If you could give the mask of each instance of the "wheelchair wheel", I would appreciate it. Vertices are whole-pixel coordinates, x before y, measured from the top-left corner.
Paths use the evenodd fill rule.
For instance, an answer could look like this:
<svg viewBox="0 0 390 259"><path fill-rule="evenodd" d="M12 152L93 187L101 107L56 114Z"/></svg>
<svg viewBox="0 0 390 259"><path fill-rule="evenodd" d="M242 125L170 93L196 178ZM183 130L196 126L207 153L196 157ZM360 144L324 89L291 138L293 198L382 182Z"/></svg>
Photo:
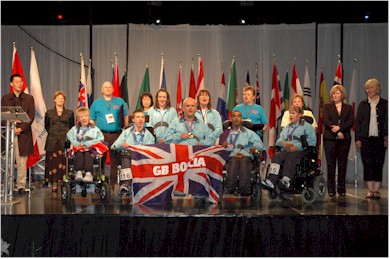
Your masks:
<svg viewBox="0 0 390 259"><path fill-rule="evenodd" d="M278 195L277 191L274 189L273 190L269 190L268 194L270 199L276 199Z"/></svg>
<svg viewBox="0 0 390 259"><path fill-rule="evenodd" d="M109 184L107 182L103 182L101 186L100 196L102 200L107 201L109 200L110 196Z"/></svg>
<svg viewBox="0 0 390 259"><path fill-rule="evenodd" d="M322 176L324 175L319 175L321 176L316 177L313 182L313 188L314 190L317 194L317 200L321 201L322 200L323 200L326 195L326 182L324 177Z"/></svg>
<svg viewBox="0 0 390 259"><path fill-rule="evenodd" d="M71 196L71 191L70 184L66 182L62 184L61 189L61 196L64 201L68 202L70 200Z"/></svg>
<svg viewBox="0 0 390 259"><path fill-rule="evenodd" d="M302 198L305 203L309 203L309 204L314 202L317 198L317 194L314 190L313 188L309 188L307 189L303 189L301 194Z"/></svg>
<svg viewBox="0 0 390 259"><path fill-rule="evenodd" d="M262 190L260 186L261 185L257 183L253 185L253 190L251 199L256 203L260 202L262 195Z"/></svg>

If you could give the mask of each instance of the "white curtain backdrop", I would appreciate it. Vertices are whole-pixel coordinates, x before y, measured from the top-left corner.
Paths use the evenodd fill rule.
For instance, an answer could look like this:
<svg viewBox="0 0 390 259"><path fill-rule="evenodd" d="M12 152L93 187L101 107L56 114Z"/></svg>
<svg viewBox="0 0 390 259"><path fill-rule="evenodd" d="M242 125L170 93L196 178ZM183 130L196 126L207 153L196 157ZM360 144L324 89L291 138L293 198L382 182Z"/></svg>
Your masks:
<svg viewBox="0 0 390 259"><path fill-rule="evenodd" d="M130 111L134 110L138 99L146 64L149 66L151 90L153 97L158 89L162 53L164 54L167 88L171 97L171 104L175 106L178 69L182 65L182 95L188 97L191 64L193 63L196 81L198 72L197 55L201 56L203 61L205 87L210 91L213 108L216 106L222 71L224 71L227 85L229 77L232 57L235 57L238 87L238 100L242 102L242 88L245 84L246 71L249 70L251 85L255 85L255 71L257 62L261 91L261 102L268 118L270 107L273 55L276 57L276 63L283 89L287 69L291 81L294 59L302 87L305 71L305 63L307 59L311 85L312 99L314 115L318 118L319 92L319 80L322 67L328 91L332 87L339 54L343 59L343 83L349 93L352 71L356 65L358 73L358 83L357 102L365 98L364 83L369 78L378 78L382 84L382 96L388 99L388 24L311 24L289 25L285 24L273 25L235 26L212 25L200 26L182 25L166 26L129 24L125 25L92 25L92 36L90 40L90 26L1 26L1 66L2 94L9 92L9 79L12 67L12 41L16 42L26 79L29 85L30 46L34 48L39 69L43 93L47 108L51 108L53 104L52 99L54 91L63 90L67 95L67 107L73 109L77 108L77 101L80 76L80 53L83 52L86 66L90 57L90 41L92 42L92 62L94 70L93 86L95 99L101 97L101 86L103 82L112 80L112 69L111 62L116 52L119 60L119 75L122 79L127 59L129 106ZM349 160L347 181L354 181L354 163ZM358 179L361 183L363 172L359 153L358 158ZM384 179L383 183L387 185L388 162L386 157ZM265 133L264 143L268 144L268 137ZM45 44L48 48L44 47L33 38Z"/></svg>

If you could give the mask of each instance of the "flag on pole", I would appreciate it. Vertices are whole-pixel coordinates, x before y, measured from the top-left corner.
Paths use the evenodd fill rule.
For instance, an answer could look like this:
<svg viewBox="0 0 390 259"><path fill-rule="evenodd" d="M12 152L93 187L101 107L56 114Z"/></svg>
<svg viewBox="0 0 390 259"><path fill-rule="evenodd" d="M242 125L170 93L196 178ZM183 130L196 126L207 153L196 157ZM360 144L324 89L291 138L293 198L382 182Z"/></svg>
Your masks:
<svg viewBox="0 0 390 259"><path fill-rule="evenodd" d="M269 147L274 146L276 142L277 138L277 122L278 120L281 116L281 106L279 92L280 87L281 89L280 83L280 79L277 71L276 64L274 64L273 67L272 85L271 98L269 122L269 140L268 138L269 143ZM271 148L269 148L268 152L271 160L275 151Z"/></svg>
<svg viewBox="0 0 390 259"><path fill-rule="evenodd" d="M256 104L261 105L261 98L260 87L259 80L258 71L257 62L256 64Z"/></svg>
<svg viewBox="0 0 390 259"><path fill-rule="evenodd" d="M357 69L356 66L353 70L351 84L351 86L349 94L349 103L352 105L354 117L355 117L356 113L355 112L357 99L356 95L357 87ZM351 130L351 144L348 157L349 160L354 160L356 156L355 136L355 124L353 124L353 126Z"/></svg>
<svg viewBox="0 0 390 259"><path fill-rule="evenodd" d="M290 97L289 80L288 69L286 69L285 83L283 95L283 99L284 109L283 108L282 113L283 115L284 111L289 110L290 103L289 105Z"/></svg>
<svg viewBox="0 0 390 259"><path fill-rule="evenodd" d="M228 84L227 103L228 117L229 120L231 116L231 113L236 105L237 105L237 100L236 102L237 96L237 82L236 69L235 60L233 56L231 67Z"/></svg>
<svg viewBox="0 0 390 259"><path fill-rule="evenodd" d="M250 78L249 73L249 69L247 69L247 71L245 85L248 86L250 85Z"/></svg>
<svg viewBox="0 0 390 259"><path fill-rule="evenodd" d="M198 94L200 90L204 89L204 74L203 63L201 58L199 54L198 57L198 73L197 90L197 94Z"/></svg>
<svg viewBox="0 0 390 259"><path fill-rule="evenodd" d="M339 60L338 65L336 71L333 85L338 85L336 84L342 85L342 64Z"/></svg>
<svg viewBox="0 0 390 259"><path fill-rule="evenodd" d="M306 63L306 69L304 79L304 102L306 107L312 107L311 89L310 82L309 74L308 70L308 66Z"/></svg>
<svg viewBox="0 0 390 259"><path fill-rule="evenodd" d="M125 101L128 106L129 103L128 95L127 80L127 73L126 69L125 69L121 82L120 86L121 98Z"/></svg>
<svg viewBox="0 0 390 259"><path fill-rule="evenodd" d="M92 63L91 59L89 59L88 73L87 75L86 84L87 100L89 109L90 107L91 106L93 101L92 80L92 75L91 71Z"/></svg>
<svg viewBox="0 0 390 259"><path fill-rule="evenodd" d="M295 94L299 94L303 95L303 93L299 78L296 70L296 66L294 62L293 71L293 73L292 78L290 95L291 97ZM290 100L291 102L293 101L291 100Z"/></svg>
<svg viewBox="0 0 390 259"><path fill-rule="evenodd" d="M160 77L159 86L160 90L161 88L166 89L166 79L165 75L164 60L163 56L162 54L161 61L161 66Z"/></svg>
<svg viewBox="0 0 390 259"><path fill-rule="evenodd" d="M319 106L318 125L317 138L317 143L319 151L318 156L318 163L319 167L321 167L322 161L322 149L323 151L322 145L323 147L322 138L324 125L323 124L322 110L325 103L329 102L327 87L324 78L323 70L321 70L320 81L320 88L319 97L320 101Z"/></svg>
<svg viewBox="0 0 390 259"><path fill-rule="evenodd" d="M46 110L45 102L43 97L41 85L37 63L34 50L31 47L31 53L30 76L30 84L31 94L34 98L35 108L35 118L31 125L32 134L33 138L34 150L34 154L28 156L27 164L27 168L33 166L41 159L41 155L45 155L45 146L47 135L45 127L45 121L44 121Z"/></svg>
<svg viewBox="0 0 390 259"><path fill-rule="evenodd" d="M115 97L120 97L121 95L120 91L119 78L119 67L117 53L115 53L114 58L113 76L113 80L112 82L114 90L113 95Z"/></svg>
<svg viewBox="0 0 390 259"><path fill-rule="evenodd" d="M23 85L23 92L29 94L27 82L24 75L23 70L16 46L15 42L13 42L13 51L12 70L12 74L18 74L22 77ZM13 93L13 89L10 85L10 92Z"/></svg>
<svg viewBox="0 0 390 259"><path fill-rule="evenodd" d="M146 92L150 92L150 88L149 73L148 65L146 65L146 68L144 76L140 90L139 95L139 97ZM136 109L142 109L142 104L140 98L139 99L138 97L137 106L136 104Z"/></svg>
<svg viewBox="0 0 390 259"><path fill-rule="evenodd" d="M181 65L179 66L178 79L177 89L176 98L176 110L179 117L181 117L183 115L182 112L182 91L181 74Z"/></svg>
<svg viewBox="0 0 390 259"><path fill-rule="evenodd" d="M193 63L191 66L190 80L190 84L189 97L191 97L195 99L196 97L196 92L197 94L196 87L194 74L193 67Z"/></svg>
<svg viewBox="0 0 390 259"><path fill-rule="evenodd" d="M217 103L216 109L220 114L223 122L228 119L228 113L227 111L225 99L226 99L226 88L224 72L222 71L221 85L219 89L219 93Z"/></svg>
<svg viewBox="0 0 390 259"><path fill-rule="evenodd" d="M79 89L78 104L77 108L82 107L88 107L88 102L86 90L86 80L84 64L84 59L82 53L80 53L81 63L81 67L80 82Z"/></svg>

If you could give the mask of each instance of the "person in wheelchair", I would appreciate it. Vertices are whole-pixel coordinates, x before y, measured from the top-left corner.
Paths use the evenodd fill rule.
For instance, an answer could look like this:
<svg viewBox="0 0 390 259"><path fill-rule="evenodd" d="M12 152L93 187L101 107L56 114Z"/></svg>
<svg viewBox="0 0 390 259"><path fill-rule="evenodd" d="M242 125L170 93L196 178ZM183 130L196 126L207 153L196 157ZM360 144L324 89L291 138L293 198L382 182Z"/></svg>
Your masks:
<svg viewBox="0 0 390 259"><path fill-rule="evenodd" d="M291 181L295 175L296 167L300 162L306 151L303 150L302 136L306 136L306 139L308 146L315 146L317 141L315 131L312 125L303 119L302 120L303 112L301 107L293 105L289 108L290 123L282 131L279 138L276 142L275 146L280 148L280 152L275 153L272 158L268 174L268 178L262 181L262 184L269 189L275 189L278 179L281 179L281 188L289 189Z"/></svg>
<svg viewBox="0 0 390 259"><path fill-rule="evenodd" d="M233 194L238 186L238 192L243 196L247 196L251 195L250 180L250 175L253 165L252 159L254 159L253 154L265 150L263 143L258 135L253 131L243 126L243 119L240 111L232 111L231 118L232 124L230 129L226 129L229 133L225 140L221 137L222 146L231 150L230 156L225 166L227 173L227 179L225 187L225 194Z"/></svg>
<svg viewBox="0 0 390 259"><path fill-rule="evenodd" d="M140 109L134 111L132 115L133 126L123 131L118 138L111 147L112 150L116 150L121 152L121 165L120 180L120 192L125 193L130 191L132 175L131 170L131 156L130 152L128 148L131 145L138 145L155 144L155 138L151 132L145 128L145 113Z"/></svg>
<svg viewBox="0 0 390 259"><path fill-rule="evenodd" d="M70 129L67 133L67 138L70 142L72 152L74 152L74 169L76 172L75 180L84 182L89 183L93 182L93 159L92 155L98 153L103 154L109 149L101 143L104 141L104 136L100 129L93 124L89 123L90 117L89 109L85 107L79 107L76 112L76 116L77 124ZM83 170L85 173L83 176Z"/></svg>

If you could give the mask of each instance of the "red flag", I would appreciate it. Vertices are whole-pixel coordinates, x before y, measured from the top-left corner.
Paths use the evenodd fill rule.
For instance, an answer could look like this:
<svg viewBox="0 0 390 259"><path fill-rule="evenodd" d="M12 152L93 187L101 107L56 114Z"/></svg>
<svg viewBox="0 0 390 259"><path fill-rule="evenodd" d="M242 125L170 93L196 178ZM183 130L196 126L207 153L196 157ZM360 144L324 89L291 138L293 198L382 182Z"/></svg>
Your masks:
<svg viewBox="0 0 390 259"><path fill-rule="evenodd" d="M12 74L20 74L22 78L23 84L23 92L25 93L29 93L28 88L27 82L24 75L20 59L19 58L18 51L17 51L15 43L13 43L13 53L12 70ZM11 94L13 91L13 89L10 85L10 90Z"/></svg>
<svg viewBox="0 0 390 259"><path fill-rule="evenodd" d="M114 89L113 96L115 97L119 97L121 96L120 91L119 72L119 70L118 59L116 54L115 52L114 63L113 82L112 82Z"/></svg>
<svg viewBox="0 0 390 259"><path fill-rule="evenodd" d="M199 54L198 57L198 73L197 90L197 94L198 94L200 90L204 89L204 78L203 63L201 58Z"/></svg>
<svg viewBox="0 0 390 259"><path fill-rule="evenodd" d="M88 107L88 101L86 89L86 80L84 64L84 59L81 53L80 52L81 64L80 82L79 89L78 104L77 108L82 107Z"/></svg>
<svg viewBox="0 0 390 259"><path fill-rule="evenodd" d="M323 126L323 122L322 113L323 105L328 102L328 94L326 84L324 78L323 72L321 69L320 82L320 88L319 97L320 101L319 106L318 125L317 138L317 146L319 147L318 162L319 167L321 167L322 159L322 142Z"/></svg>
<svg viewBox="0 0 390 259"><path fill-rule="evenodd" d="M291 98L294 94L300 94L302 95L303 93L299 78L296 70L296 66L294 62L293 70L291 86L291 90L290 94ZM292 103L292 100L290 100L290 103Z"/></svg>
<svg viewBox="0 0 390 259"><path fill-rule="evenodd" d="M269 147L274 146L276 142L277 138L277 133L276 129L277 123L278 118L281 116L281 107L279 91L280 87L280 80L275 63L273 67L272 86L271 102L270 106L269 127ZM268 152L271 159L274 153L274 149L270 148L269 148Z"/></svg>
<svg viewBox="0 0 390 259"><path fill-rule="evenodd" d="M181 66L179 67L178 80L177 90L176 99L176 110L180 118L182 115L182 93L181 73Z"/></svg>
<svg viewBox="0 0 390 259"><path fill-rule="evenodd" d="M193 69L193 65L192 63L191 69L190 80L190 84L189 97L191 97L195 99L196 97L196 87L194 73Z"/></svg>
<svg viewBox="0 0 390 259"><path fill-rule="evenodd" d="M337 85L338 84L342 85L342 63L339 61L336 71L333 85Z"/></svg>

